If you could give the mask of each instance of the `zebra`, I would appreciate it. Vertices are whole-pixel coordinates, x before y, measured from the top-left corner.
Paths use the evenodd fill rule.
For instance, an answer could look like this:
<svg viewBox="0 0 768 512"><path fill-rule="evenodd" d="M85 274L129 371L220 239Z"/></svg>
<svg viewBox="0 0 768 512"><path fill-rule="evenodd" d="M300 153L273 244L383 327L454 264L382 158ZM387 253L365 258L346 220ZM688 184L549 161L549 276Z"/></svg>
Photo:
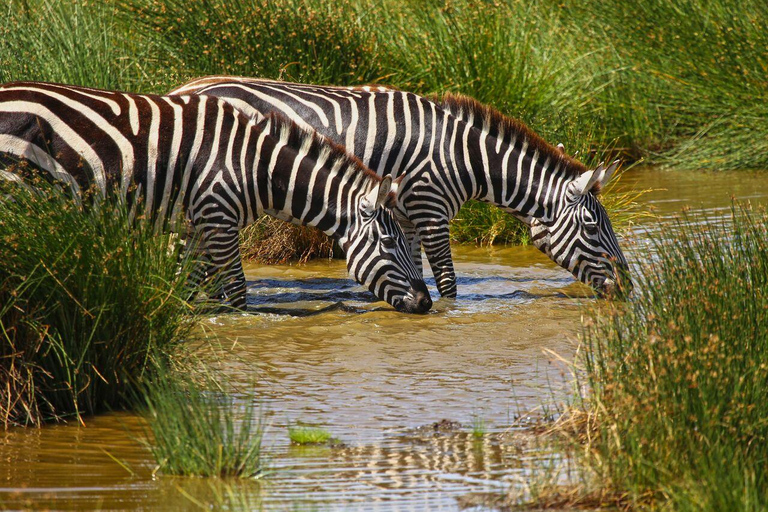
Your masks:
<svg viewBox="0 0 768 512"><path fill-rule="evenodd" d="M141 95L42 82L17 82L0 85L0 164L6 164L0 178L25 183L31 170L81 197L88 191L98 200L112 192L166 231L168 219L185 218L196 238L201 264L189 279L194 281L217 273L221 294L235 309L246 309L246 289L237 233L263 212L283 220L320 228L345 250L349 274L400 312L425 313L432 305L426 285L413 264L404 235L388 207L396 202L397 184L366 169L360 161L316 133L306 131L278 114L269 115L257 123L221 99L204 96L170 96Z"/></svg>
<svg viewBox="0 0 768 512"><path fill-rule="evenodd" d="M617 168L619 161L589 171L582 163L566 155L561 145L554 148L524 124L468 97L448 93L430 98L382 86L342 87L309 85L242 77L212 76L199 78L175 89L168 94L203 94L223 98L256 120L269 112L280 112L302 126L314 129L344 147L379 175L402 179L396 212L409 242L414 263L420 271L422 244L441 296L456 297L457 287L450 246L449 223L464 202L473 199L495 204L531 227L532 243L547 256L602 295L631 288L627 265L606 212L596 196Z"/></svg>

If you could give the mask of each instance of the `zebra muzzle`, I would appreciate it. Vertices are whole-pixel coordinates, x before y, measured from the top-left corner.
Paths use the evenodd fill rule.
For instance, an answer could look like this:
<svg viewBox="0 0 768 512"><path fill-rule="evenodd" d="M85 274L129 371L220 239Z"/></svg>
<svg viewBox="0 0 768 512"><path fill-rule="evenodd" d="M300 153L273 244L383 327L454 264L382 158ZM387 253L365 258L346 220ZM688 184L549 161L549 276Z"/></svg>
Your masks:
<svg viewBox="0 0 768 512"><path fill-rule="evenodd" d="M432 301L428 290L425 283L421 280L411 280L409 289L403 299L397 302L394 306L397 310L404 312L421 314L429 311L432 306Z"/></svg>

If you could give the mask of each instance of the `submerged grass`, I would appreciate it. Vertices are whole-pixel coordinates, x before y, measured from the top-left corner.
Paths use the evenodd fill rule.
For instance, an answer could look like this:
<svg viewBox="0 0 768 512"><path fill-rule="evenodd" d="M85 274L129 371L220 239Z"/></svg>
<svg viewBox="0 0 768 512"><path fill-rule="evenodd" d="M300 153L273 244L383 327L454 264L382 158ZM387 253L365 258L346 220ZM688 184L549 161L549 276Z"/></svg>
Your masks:
<svg viewBox="0 0 768 512"><path fill-rule="evenodd" d="M609 488L637 502L662 501L666 510L765 510L768 505L768 473L764 472L768 451L768 215L735 205L730 217L712 223L690 213L655 236L649 251L653 260L641 270L636 287L640 294L635 300L594 314L585 335L586 382L591 392L584 402L592 414L585 438L589 438L587 462Z"/></svg>
<svg viewBox="0 0 768 512"><path fill-rule="evenodd" d="M129 405L131 390L153 375L153 355L169 351L189 335L194 322L189 305L182 298L186 282L186 263L179 269L179 255L166 236L155 236L152 225L135 221L128 207L108 200L95 207L78 206L69 198L52 190L42 189L37 193L26 193L14 187L12 200L7 196L0 196L0 394L0 421L5 425L38 425L44 421L73 416L77 418L100 411Z"/></svg>
<svg viewBox="0 0 768 512"><path fill-rule="evenodd" d="M292 443L300 445L315 444L323 444L332 441L331 433L324 428L320 427L304 425L293 425L288 428L289 437Z"/></svg>
<svg viewBox="0 0 768 512"><path fill-rule="evenodd" d="M488 427L486 423L485 419L475 414L472 418L472 426L471 433L473 437L477 439L482 438L486 435L488 431Z"/></svg>

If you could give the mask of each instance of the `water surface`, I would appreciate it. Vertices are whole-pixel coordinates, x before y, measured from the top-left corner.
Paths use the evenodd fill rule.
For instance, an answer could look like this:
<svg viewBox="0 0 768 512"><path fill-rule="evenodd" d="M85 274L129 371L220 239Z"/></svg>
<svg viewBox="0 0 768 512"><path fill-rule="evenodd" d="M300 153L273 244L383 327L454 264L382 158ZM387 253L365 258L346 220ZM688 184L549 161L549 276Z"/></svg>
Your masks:
<svg viewBox="0 0 768 512"><path fill-rule="evenodd" d="M580 305L594 300L590 291L531 247L453 248L460 292L457 300L437 300L430 315L412 316L397 313L348 280L343 262L315 262L302 266L247 266L250 314L209 317L202 327L233 352L218 363L243 396L257 396L268 425L265 444L273 474L264 485L257 482L212 483L204 479L172 478L153 474L154 462L138 440L143 432L140 418L126 412L88 419L85 425L58 425L0 433L0 504L5 508L194 510L200 504L230 502L235 509L262 506L268 510L459 510L460 500L473 493L495 492L525 484L532 466L558 458L556 454L540 454L533 445L501 434L519 435L514 425L560 399L568 389L568 367L560 361L573 359L579 325ZM713 173L642 169L629 172L620 183L622 189L657 189L643 197L662 221L675 216L685 204L702 211L709 219L727 216L732 196L758 203L768 203L768 174L763 172ZM302 447L289 445L286 426L300 422L323 426L344 444L338 447ZM644 258L642 238L660 222L648 219L635 229L635 243L627 244L629 260L637 262ZM472 425L482 422L487 433L478 439L471 435ZM437 297L433 281L428 280L433 296ZM219 358L223 352L207 348Z"/></svg>

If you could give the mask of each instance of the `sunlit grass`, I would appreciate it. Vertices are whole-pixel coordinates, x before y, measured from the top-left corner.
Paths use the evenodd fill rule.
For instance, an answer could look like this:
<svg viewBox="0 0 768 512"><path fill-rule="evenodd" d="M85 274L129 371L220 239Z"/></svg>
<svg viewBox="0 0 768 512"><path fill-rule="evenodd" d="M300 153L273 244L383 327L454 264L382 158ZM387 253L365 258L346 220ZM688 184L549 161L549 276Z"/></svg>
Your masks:
<svg viewBox="0 0 768 512"><path fill-rule="evenodd" d="M192 2L181 0L165 0L158 2L147 0L129 0L124 5L126 19L143 27L147 37L172 59L171 64L190 77L211 74L223 74L285 79L291 81L344 84L374 81L381 73L376 55L376 42L368 23L360 23L355 15L360 8L356 2L320 0L287 0L279 2L264 0L239 0Z"/></svg>
<svg viewBox="0 0 768 512"><path fill-rule="evenodd" d="M180 263L178 250L167 236L156 236L148 223L134 221L128 207L108 200L97 207L77 205L68 197L46 188L33 195L16 187L5 187L3 193L12 191L14 199L5 196L0 202L0 381L3 399L0 405L0 422L6 424L39 424L43 421L71 416L76 417L128 405L131 391L153 375L154 354L169 352L189 335L194 322L191 306L184 301L188 263Z"/></svg>
<svg viewBox="0 0 768 512"><path fill-rule="evenodd" d="M487 434L488 430L487 425L485 419L475 414L472 418L472 424L471 433L474 438L478 439L483 437Z"/></svg>
<svg viewBox="0 0 768 512"><path fill-rule="evenodd" d="M149 59L151 45L137 44L131 30L117 20L117 7L115 1L91 2L84 0L9 0L0 9L3 21L0 25L0 83L19 80L35 80L123 90L140 89L147 76L142 67ZM155 72L156 77L164 73Z"/></svg>
<svg viewBox="0 0 768 512"><path fill-rule="evenodd" d="M619 87L608 89L602 99L616 115L630 145L636 145L652 159L673 166L717 169L768 168L768 154L763 150L768 128L764 121L766 100L768 96L768 55L764 50L768 44L768 4L758 0L739 2L732 0L653 0L631 3L611 0L606 2L568 2L563 6L564 18L569 21L586 47L611 49L601 54L607 67L621 69Z"/></svg>
<svg viewBox="0 0 768 512"><path fill-rule="evenodd" d="M299 0L281 2L254 0L187 2L179 0L135 0L94 3L83 0L11 0L0 30L0 80L37 79L144 92L165 92L192 77L208 74L232 74L317 83L347 84L382 83L423 94L460 91L524 121L551 143L563 142L570 154L578 150L588 166L592 157L612 152L629 161L639 158L675 167L723 169L768 167L768 127L765 107L768 94L768 64L766 60L768 4L758 1L653 0L629 5L619 0L572 2L506 0L490 4L473 0L419 2ZM452 227L452 240L464 243L526 243L526 229L494 208L474 203L465 205ZM268 261L300 260L327 251L321 238L303 245L307 238L286 225L281 235L285 248L264 237L269 230L252 229L249 233L256 257ZM604 196L619 231L626 216L623 198Z"/></svg>
<svg viewBox="0 0 768 512"><path fill-rule="evenodd" d="M262 425L258 409L252 399L243 402L220 389L211 375L202 375L164 368L160 372L159 377L143 389L146 403L148 427L151 432L146 443L158 463L157 471L163 474L198 476L256 478L261 476L264 470L261 451Z"/></svg>
<svg viewBox="0 0 768 512"><path fill-rule="evenodd" d="M592 413L587 461L607 487L638 500L664 501L668 510L763 510L768 504L768 477L763 468L768 457L768 395L768 218L765 213L736 206L729 218L707 222L692 213L654 235L648 248L649 262L643 265L636 281L637 298L596 313L588 325L585 338L586 383L591 390L584 403Z"/></svg>

